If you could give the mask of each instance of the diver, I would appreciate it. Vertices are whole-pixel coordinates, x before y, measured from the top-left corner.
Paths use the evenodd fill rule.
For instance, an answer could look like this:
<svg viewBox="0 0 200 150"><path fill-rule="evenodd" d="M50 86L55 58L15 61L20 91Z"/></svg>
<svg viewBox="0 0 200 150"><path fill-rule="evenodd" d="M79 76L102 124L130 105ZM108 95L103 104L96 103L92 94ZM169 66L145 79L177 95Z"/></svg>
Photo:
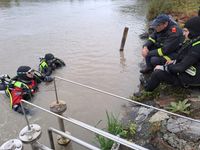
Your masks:
<svg viewBox="0 0 200 150"><path fill-rule="evenodd" d="M45 54L45 57L41 58L40 57L39 71L46 76L50 76L52 73L52 71L58 68L65 66L65 62L62 60L56 57L52 54L50 53Z"/></svg>
<svg viewBox="0 0 200 150"><path fill-rule="evenodd" d="M53 81L53 78L49 76L44 76L32 69L28 66L20 66L17 70L17 76L11 79L6 89L6 94L9 96L11 104L10 104L12 109L17 112L23 114L23 111L21 107L20 103L22 99L27 100L31 100L34 95L38 90L38 83L41 83L42 81L46 82L50 82ZM29 113L29 110L25 108L25 113Z"/></svg>

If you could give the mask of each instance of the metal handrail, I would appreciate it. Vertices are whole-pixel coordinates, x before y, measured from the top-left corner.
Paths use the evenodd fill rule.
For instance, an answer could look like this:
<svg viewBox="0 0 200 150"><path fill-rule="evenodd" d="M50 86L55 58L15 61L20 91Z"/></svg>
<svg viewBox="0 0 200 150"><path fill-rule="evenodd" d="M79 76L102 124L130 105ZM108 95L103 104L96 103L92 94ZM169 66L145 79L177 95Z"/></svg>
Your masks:
<svg viewBox="0 0 200 150"><path fill-rule="evenodd" d="M138 150L149 150L145 148L133 143L121 138L117 136L115 136L111 134L99 129L82 122L69 117L65 117L52 112L48 110L34 104L24 100L22 100L22 102L30 105L40 109L41 110L42 110L49 113L50 114L51 114L64 120L72 123L76 125L86 129L95 133L103 136L116 142L126 146L133 149Z"/></svg>
<svg viewBox="0 0 200 150"><path fill-rule="evenodd" d="M138 102L124 97L114 94L108 92L95 88L79 83L71 80L66 79L56 76L54 77L64 81L74 84L79 85L79 86L87 88L98 92L103 93L107 95L108 95L118 98L125 100L129 102L133 103L146 107L154 109L160 111L165 112L165 113L173 115L179 117L190 120L191 121L197 122L200 123L200 120L193 119L189 117L184 116L171 112L170 112L166 110L162 109L152 106Z"/></svg>
<svg viewBox="0 0 200 150"><path fill-rule="evenodd" d="M55 134L61 135L61 136L69 139L80 145L81 145L89 149L94 150L100 150L100 149L96 147L81 140L71 135L58 130L54 128L50 127L48 130L48 133L51 145L51 148L54 150L55 148L53 140L53 137L52 132L57 133Z"/></svg>

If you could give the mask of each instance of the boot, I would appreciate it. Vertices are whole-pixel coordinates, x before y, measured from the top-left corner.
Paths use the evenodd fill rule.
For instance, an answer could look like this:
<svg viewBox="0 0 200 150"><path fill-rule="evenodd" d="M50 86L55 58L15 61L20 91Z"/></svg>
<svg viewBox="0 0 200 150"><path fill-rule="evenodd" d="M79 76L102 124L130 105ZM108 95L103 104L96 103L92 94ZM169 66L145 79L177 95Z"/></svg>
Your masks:
<svg viewBox="0 0 200 150"><path fill-rule="evenodd" d="M143 90L136 92L133 94L133 100L140 101L149 100L153 100L155 96L153 92L150 92Z"/></svg>
<svg viewBox="0 0 200 150"><path fill-rule="evenodd" d="M142 74L141 74L139 78L141 86L142 85L143 86L147 85L147 77Z"/></svg>
<svg viewBox="0 0 200 150"><path fill-rule="evenodd" d="M49 76L45 76L44 78L44 82L51 82L55 79L53 77Z"/></svg>

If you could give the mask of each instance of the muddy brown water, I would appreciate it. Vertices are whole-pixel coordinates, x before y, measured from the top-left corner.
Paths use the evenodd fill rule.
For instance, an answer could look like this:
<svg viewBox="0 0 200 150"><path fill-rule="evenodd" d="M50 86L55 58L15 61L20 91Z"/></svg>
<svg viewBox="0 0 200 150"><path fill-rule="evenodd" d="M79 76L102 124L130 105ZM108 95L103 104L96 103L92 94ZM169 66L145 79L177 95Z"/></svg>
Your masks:
<svg viewBox="0 0 200 150"><path fill-rule="evenodd" d="M61 69L55 71L53 75L68 79L119 95L127 98L137 89L139 70L138 64L141 60L140 50L143 42L139 39L138 35L142 33L145 26L145 0L98 0L23 0L0 0L0 74L9 74L12 78L16 73L17 67L21 65L28 65L37 69L39 62L39 57L49 52L62 59L66 62L67 66ZM62 81L58 80L57 83L59 99L66 101L68 108L64 115L74 118L90 125L95 126L99 120L103 121L96 127L102 129L106 127L106 111L111 112L117 116L121 113L123 105L128 105L128 103L122 100ZM0 94L0 145L9 139L18 137L18 133L26 124L24 117L16 113L9 109L9 99L5 96ZM43 128L43 134L39 141L49 147L49 141L47 137L47 127L53 127L58 128L57 118L53 116L31 107L32 115L28 116L30 123L37 123ZM51 102L55 100L55 96L53 84L47 84L41 83L39 91L34 98L32 102L44 108L48 109ZM93 144L95 135L70 123L65 122L66 128L74 136ZM120 53L119 49L123 30L125 26L129 27L129 31L125 47L124 53ZM84 148L73 143L69 146L75 150L82 150Z"/></svg>

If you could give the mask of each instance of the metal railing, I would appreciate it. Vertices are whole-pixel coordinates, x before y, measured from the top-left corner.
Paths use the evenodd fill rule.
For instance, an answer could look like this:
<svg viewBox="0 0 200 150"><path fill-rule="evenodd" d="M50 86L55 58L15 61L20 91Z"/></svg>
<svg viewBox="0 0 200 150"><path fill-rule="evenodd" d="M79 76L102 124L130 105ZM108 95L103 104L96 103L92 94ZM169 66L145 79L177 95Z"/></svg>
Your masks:
<svg viewBox="0 0 200 150"><path fill-rule="evenodd" d="M22 102L30 105L35 107L39 109L55 116L59 118L72 123L78 126L88 130L95 133L103 136L109 139L115 141L113 142L119 143L123 145L132 149L139 150L149 150L145 148L134 143L128 141L117 136L115 136L111 134L99 129L82 122L69 117L65 117L48 110L29 102L22 100ZM158 111L161 111L166 113L172 115L186 119L200 123L200 120L193 119L188 117L184 116L174 113L170 112L166 110L162 109L152 106L148 105L122 97L105 91L88 86L77 82L66 79L59 77L56 76L55 78L71 83L76 85L90 89L114 97L125 100L129 102L133 103L146 107L154 109ZM52 148L54 149L55 147L54 146L52 132L53 132L62 136L68 138L81 145L93 150L99 150L99 149L77 138L63 132L55 129L53 128L49 128L48 130L51 147Z"/></svg>
<svg viewBox="0 0 200 150"><path fill-rule="evenodd" d="M103 93L107 95L109 95L117 98L122 99L129 102L140 105L146 107L154 109L158 111L161 111L171 115L179 117L190 120L191 121L197 122L200 123L200 120L193 119L189 117L184 116L171 112L170 112L166 110L162 109L152 106L138 102L124 97L114 94L108 92L95 88L79 83L71 80L66 79L56 76L55 77L55 78L68 82L73 84L78 85L82 87L84 87L98 92Z"/></svg>
<svg viewBox="0 0 200 150"><path fill-rule="evenodd" d="M127 147L131 148L135 150L149 150L143 147L128 141L117 136L115 136L111 134L99 129L82 122L69 117L65 117L52 112L48 110L34 104L24 100L22 100L22 102L28 104L37 108L48 113L60 118L64 120L72 123L83 128L93 132L97 134L101 135L116 142L126 146Z"/></svg>
<svg viewBox="0 0 200 150"><path fill-rule="evenodd" d="M51 148L54 149L55 149L53 138L53 136L52 132L53 132L64 137L69 139L80 145L81 145L89 149L94 150L100 150L100 149L83 141L71 135L58 130L53 128L49 128L48 131L49 138L50 140Z"/></svg>

